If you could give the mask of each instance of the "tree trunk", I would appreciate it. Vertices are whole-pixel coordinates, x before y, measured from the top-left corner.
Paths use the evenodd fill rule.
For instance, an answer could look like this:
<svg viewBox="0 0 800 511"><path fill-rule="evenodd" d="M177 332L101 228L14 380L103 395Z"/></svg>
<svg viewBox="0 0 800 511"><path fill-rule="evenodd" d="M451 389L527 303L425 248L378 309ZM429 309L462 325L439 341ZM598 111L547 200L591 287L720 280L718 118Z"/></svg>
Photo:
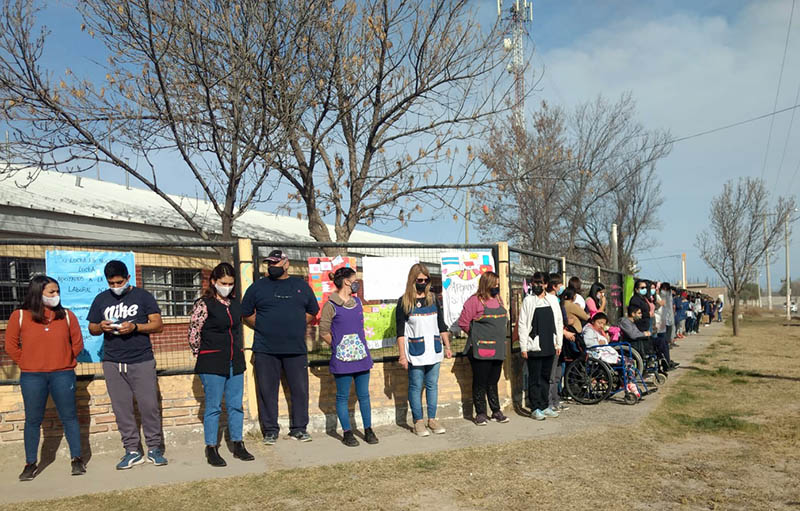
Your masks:
<svg viewBox="0 0 800 511"><path fill-rule="evenodd" d="M735 293L733 297L732 321L733 329L733 336L737 336L739 332L739 325L738 321L739 321L738 317L739 313L739 294Z"/></svg>

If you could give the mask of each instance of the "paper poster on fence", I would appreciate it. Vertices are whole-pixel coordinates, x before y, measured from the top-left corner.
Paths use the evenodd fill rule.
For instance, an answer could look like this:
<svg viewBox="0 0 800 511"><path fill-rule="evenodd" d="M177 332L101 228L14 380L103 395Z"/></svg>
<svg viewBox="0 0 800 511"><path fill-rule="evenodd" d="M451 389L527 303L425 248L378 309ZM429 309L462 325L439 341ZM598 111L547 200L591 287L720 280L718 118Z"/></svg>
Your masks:
<svg viewBox="0 0 800 511"><path fill-rule="evenodd" d="M453 330L457 329L457 321L461 313L463 306L467 299L477 291L479 278L482 273L495 270L493 258L490 251L478 252L457 251L440 253L443 294L443 305L446 324Z"/></svg>
<svg viewBox="0 0 800 511"><path fill-rule="evenodd" d="M325 257L308 257L308 264L309 269L308 278L308 283L315 295L319 305L320 311L312 324L318 324L321 314L322 307L325 305L331 292L335 292L335 286L329 278L328 274L333 272L342 267L348 267L357 271L355 257L348 257L336 256L335 258Z"/></svg>
<svg viewBox="0 0 800 511"><path fill-rule="evenodd" d="M362 257L362 264L364 299L369 301L380 300L396 300L404 294L409 270L413 265L419 262L418 258L406 257Z"/></svg>
<svg viewBox="0 0 800 511"><path fill-rule="evenodd" d="M119 260L125 263L131 275L130 284L135 286L135 260L133 252L84 251L47 250L45 260L47 274L59 282L62 305L73 312L79 320L85 348L78 357L79 362L102 362L103 336L94 336L89 333L87 316L94 297L109 288L103 271L106 263L112 260Z"/></svg>
<svg viewBox="0 0 800 511"><path fill-rule="evenodd" d="M370 349L378 349L396 345L396 303L390 304L364 305L364 324L367 343Z"/></svg>

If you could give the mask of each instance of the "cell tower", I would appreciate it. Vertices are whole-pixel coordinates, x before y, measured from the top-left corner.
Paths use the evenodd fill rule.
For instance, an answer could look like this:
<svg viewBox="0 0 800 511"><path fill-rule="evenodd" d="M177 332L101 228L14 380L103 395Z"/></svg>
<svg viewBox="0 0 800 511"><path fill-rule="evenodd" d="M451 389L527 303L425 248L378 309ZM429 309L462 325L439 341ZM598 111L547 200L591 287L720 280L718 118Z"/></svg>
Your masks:
<svg viewBox="0 0 800 511"><path fill-rule="evenodd" d="M533 3L526 0L512 0L508 17L503 18L503 0L497 0L498 16L501 20L505 19L510 23L506 33L510 32L511 38L506 37L503 42L505 50L512 52L512 60L506 70L514 76L515 86L515 100L513 108L515 127L524 128L524 105L525 101L524 76L524 36L528 34L526 26L533 18Z"/></svg>

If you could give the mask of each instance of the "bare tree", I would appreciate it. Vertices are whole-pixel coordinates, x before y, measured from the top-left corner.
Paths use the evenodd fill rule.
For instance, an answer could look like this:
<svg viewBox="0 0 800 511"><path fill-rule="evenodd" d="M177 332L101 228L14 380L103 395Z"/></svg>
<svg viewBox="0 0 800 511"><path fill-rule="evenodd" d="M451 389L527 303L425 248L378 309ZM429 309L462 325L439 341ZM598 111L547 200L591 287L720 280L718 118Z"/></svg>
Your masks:
<svg viewBox="0 0 800 511"><path fill-rule="evenodd" d="M569 259L610 266L608 238L612 222L620 226L621 263L632 263L632 254L646 239L646 234L658 226L657 211L661 204L660 183L655 171L656 163L671 151L667 132L647 130L635 120L635 104L630 94L623 94L615 103L601 97L577 107L572 115L568 115L560 108L543 103L533 117L533 131L517 130L509 125L496 129L480 154L481 160L497 177L497 186L484 192L483 200L493 205L492 221L505 235L529 249L541 252L565 254ZM522 161L519 170L514 164L516 156Z"/></svg>
<svg viewBox="0 0 800 511"><path fill-rule="evenodd" d="M480 137L486 130L490 119L509 108L504 99L511 83L502 87L506 57L500 45L500 27L481 28L469 0L366 0L339 3L315 36L302 64L311 71L314 87L307 109L290 101L279 102L286 111L276 115L284 120L292 157L282 161L278 171L295 188L291 196L308 217L309 232L318 242L332 241L323 218L332 215L336 241L345 243L359 223L375 228L407 224L413 217L420 219L426 206L431 206L435 218L457 199L459 190L480 185L490 178L486 169L474 164L474 153L467 141Z"/></svg>
<svg viewBox="0 0 800 511"><path fill-rule="evenodd" d="M756 271L756 265L762 260L767 249L774 245L782 232L785 223L795 209L795 198L779 197L774 206L770 205L771 199L763 181L755 178L745 177L735 181L731 180L725 184L721 193L712 200L709 215L709 229L699 234L696 243L702 258L719 276L733 297L732 323L734 336L739 334L738 312L740 296L748 282L752 281ZM766 232L763 228L766 219Z"/></svg>
<svg viewBox="0 0 800 511"><path fill-rule="evenodd" d="M14 131L5 159L13 164L5 172L25 170L29 181L42 169L77 172L99 164L109 164L123 170L168 202L200 237L210 239L213 225L168 194L163 186L166 174L176 172L155 163L163 155L179 155L182 172L200 189L198 196L209 201L220 223L221 240L232 240L233 224L250 206L266 197L264 185L285 144L282 119L275 117L273 89L280 87L283 100L308 94L302 69L286 65L305 53L315 6L326 2L311 0L285 0L222 2L211 0L173 0L165 3L142 0L86 0L79 3L87 36L101 40L107 51L104 83L94 83L69 71L42 68L41 59L47 33L35 30L37 9L31 0L6 1L2 11L0 43L0 101L4 106L0 116ZM288 68L298 70L287 77Z"/></svg>

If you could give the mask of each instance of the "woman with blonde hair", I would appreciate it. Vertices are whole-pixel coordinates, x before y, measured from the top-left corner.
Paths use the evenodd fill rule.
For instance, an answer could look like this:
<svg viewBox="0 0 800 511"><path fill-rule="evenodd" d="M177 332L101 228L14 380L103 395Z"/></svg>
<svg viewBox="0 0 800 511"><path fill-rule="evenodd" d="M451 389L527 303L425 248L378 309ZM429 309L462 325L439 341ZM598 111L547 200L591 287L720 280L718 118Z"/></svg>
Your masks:
<svg viewBox="0 0 800 511"><path fill-rule="evenodd" d="M452 357L448 328L444 321L444 316L441 305L431 291L431 281L429 272L425 265L418 263L413 265L409 271L405 293L399 298L396 310L397 340L399 352L399 364L409 372L408 397L414 423L414 432L419 436L428 436L429 432L424 423L421 397L423 385L425 386L428 420L428 426L434 434L442 434L446 431L436 419L438 396L438 379L441 359Z"/></svg>
<svg viewBox="0 0 800 511"><path fill-rule="evenodd" d="M497 387L507 346L506 340L508 313L500 296L499 277L497 273L489 271L482 274L479 281L477 292L466 300L457 324L469 336L464 351L470 362L473 376L472 391L476 425L481 426L488 424L489 418L486 412L486 399L492 411L491 419L504 424L510 420L501 411Z"/></svg>

